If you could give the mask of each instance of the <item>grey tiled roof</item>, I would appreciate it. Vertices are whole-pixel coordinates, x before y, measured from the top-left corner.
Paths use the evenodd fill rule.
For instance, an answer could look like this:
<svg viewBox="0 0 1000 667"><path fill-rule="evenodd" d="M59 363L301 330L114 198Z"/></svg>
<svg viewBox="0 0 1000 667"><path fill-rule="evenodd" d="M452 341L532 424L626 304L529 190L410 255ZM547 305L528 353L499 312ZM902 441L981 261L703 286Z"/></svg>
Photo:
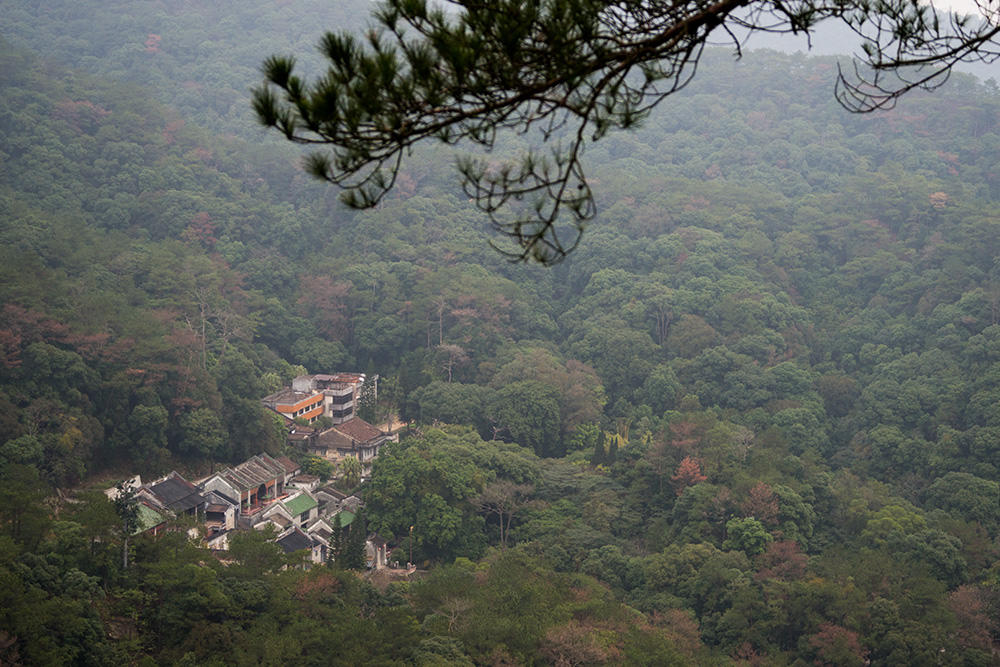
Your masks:
<svg viewBox="0 0 1000 667"><path fill-rule="evenodd" d="M277 544L287 553L291 553L307 549L313 548L313 539L296 528L285 536L277 540Z"/></svg>
<svg viewBox="0 0 1000 667"><path fill-rule="evenodd" d="M314 392L302 392L296 391L290 388L285 388L262 399L262 403L274 405L292 405L316 395Z"/></svg>
<svg viewBox="0 0 1000 667"><path fill-rule="evenodd" d="M277 461L265 453L253 457L233 468L228 468L219 474L234 486L242 491L246 491L257 487L265 483L279 478L283 479L285 475L285 468Z"/></svg>
<svg viewBox="0 0 1000 667"><path fill-rule="evenodd" d="M207 503L212 504L226 504L234 507L239 506L239 502L225 494L217 490L213 490L206 493L202 493Z"/></svg>
<svg viewBox="0 0 1000 667"><path fill-rule="evenodd" d="M162 502L164 506L176 512L184 512L204 504L205 500L196 487L175 473L161 481L148 486L148 490Z"/></svg>

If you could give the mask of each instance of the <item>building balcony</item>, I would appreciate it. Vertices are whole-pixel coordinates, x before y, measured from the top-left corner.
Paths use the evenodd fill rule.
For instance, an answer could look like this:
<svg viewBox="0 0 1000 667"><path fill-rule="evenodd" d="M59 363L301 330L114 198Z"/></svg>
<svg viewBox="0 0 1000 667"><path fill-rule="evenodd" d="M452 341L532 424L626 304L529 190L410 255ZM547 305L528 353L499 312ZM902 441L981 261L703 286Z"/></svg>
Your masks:
<svg viewBox="0 0 1000 667"><path fill-rule="evenodd" d="M245 506L241 509L241 513L245 516L254 516L274 503L289 497L287 493L283 493L273 498L267 498L261 499L256 503Z"/></svg>

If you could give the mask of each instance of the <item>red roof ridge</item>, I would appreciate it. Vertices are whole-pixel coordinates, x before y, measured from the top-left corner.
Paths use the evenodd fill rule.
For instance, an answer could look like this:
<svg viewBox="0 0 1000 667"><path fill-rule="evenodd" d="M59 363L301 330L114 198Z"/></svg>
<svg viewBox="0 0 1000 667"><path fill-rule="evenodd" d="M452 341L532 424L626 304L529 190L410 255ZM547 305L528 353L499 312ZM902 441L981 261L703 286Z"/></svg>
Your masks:
<svg viewBox="0 0 1000 667"><path fill-rule="evenodd" d="M380 436L385 435L381 430L365 421L359 417L355 417L347 421L334 426L333 428L358 441L364 442Z"/></svg>

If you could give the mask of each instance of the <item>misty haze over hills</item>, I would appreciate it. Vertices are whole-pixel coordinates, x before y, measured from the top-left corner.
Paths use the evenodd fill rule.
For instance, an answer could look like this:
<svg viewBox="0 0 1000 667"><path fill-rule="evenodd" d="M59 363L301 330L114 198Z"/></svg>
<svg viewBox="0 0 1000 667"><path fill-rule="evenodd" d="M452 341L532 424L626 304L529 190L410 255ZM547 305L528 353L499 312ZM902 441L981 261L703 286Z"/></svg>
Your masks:
<svg viewBox="0 0 1000 667"><path fill-rule="evenodd" d="M838 23L828 21L818 25L810 42L804 35L755 34L747 46L749 51L757 49L771 49L790 54L800 52L806 55L820 56L827 55L836 56L849 55L858 51L859 39L848 27ZM973 74L984 81L991 79L1000 80L1000 62L986 63L978 62L974 63L962 63L956 69L962 72Z"/></svg>
<svg viewBox="0 0 1000 667"><path fill-rule="evenodd" d="M500 240L458 185L449 147L428 146L403 163L395 189L374 210L352 211L301 169L302 149L258 128L248 104L263 59L273 53L313 54L323 28L362 26L370 3L311 0L210 3L179 0L0 0L0 664L354 665L853 665L994 664L1000 643L1000 103L997 88L957 74L938 92L909 94L892 113L849 114L832 98L837 59L822 54L841 38L817 38L813 55L783 53L764 39L739 63L724 49L708 50L692 85L657 108L642 124L588 145L584 163L599 207L575 253L553 268L510 263L489 246ZM203 516L143 505L159 524L130 524L128 503L113 506L102 491L136 475L168 483L184 499L200 494L189 485L263 454L302 472L299 512L353 508L338 521L280 514L271 477L245 492L267 507L284 536L208 523L244 500L214 495ZM378 375L378 397L358 398L358 414L372 425L404 423L399 443L384 444L365 482L332 457L325 422L281 421L262 401L304 376ZM390 567L369 571L364 555L340 556L365 538ZM525 139L507 135L497 152L521 150ZM325 547L333 560L305 563Z"/></svg>

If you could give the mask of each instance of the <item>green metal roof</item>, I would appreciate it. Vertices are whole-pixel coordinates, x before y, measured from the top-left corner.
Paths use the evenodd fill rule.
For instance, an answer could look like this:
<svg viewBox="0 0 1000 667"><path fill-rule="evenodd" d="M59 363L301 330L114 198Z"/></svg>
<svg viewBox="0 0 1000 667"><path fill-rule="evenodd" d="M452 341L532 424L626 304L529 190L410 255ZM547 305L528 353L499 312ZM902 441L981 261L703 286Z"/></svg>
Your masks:
<svg viewBox="0 0 1000 667"><path fill-rule="evenodd" d="M350 525L353 521L355 517L355 514L347 510L343 510L336 515L340 517L341 528L344 528ZM332 525L332 519L326 523L330 523Z"/></svg>
<svg viewBox="0 0 1000 667"><path fill-rule="evenodd" d="M308 495L302 494L290 500L284 501L284 506L293 518L308 511L318 506L317 500Z"/></svg>
<svg viewBox="0 0 1000 667"><path fill-rule="evenodd" d="M134 535L148 530L165 521L165 517L158 512L143 503L138 503L138 515L137 528L131 533Z"/></svg>

